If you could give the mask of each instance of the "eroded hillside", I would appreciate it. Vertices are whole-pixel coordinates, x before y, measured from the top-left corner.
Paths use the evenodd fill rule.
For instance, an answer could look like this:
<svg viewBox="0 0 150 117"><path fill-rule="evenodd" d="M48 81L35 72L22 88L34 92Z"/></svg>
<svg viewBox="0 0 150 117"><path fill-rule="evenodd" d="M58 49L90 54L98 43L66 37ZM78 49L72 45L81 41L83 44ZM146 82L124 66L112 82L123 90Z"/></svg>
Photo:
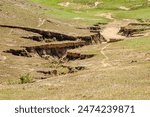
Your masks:
<svg viewBox="0 0 150 117"><path fill-rule="evenodd" d="M77 4L85 6L85 3L76 2L70 5L70 1L59 1L51 2L46 6L31 1L17 0L1 0L0 3L0 76L0 99L147 99L150 97L149 93L150 63L150 23L148 18L140 19L117 19L114 11L107 12L105 11L100 11L100 15L92 17L89 14L94 12L89 8L81 8L80 15L85 12L87 13L84 20L75 13L75 14L71 12L78 11L72 7ZM66 19L62 13L66 13L71 14L74 18L71 17ZM129 5L133 3L128 4L118 3L116 7L123 5L131 6ZM85 21L87 17L90 19L90 23ZM101 7L100 4L97 3L97 8ZM95 14L98 14L98 9L96 9ZM71 7L71 11L66 10ZM64 6L68 3L68 7ZM104 6L107 5L104 1ZM147 2L145 8L147 9ZM91 20L96 18L96 20Z"/></svg>

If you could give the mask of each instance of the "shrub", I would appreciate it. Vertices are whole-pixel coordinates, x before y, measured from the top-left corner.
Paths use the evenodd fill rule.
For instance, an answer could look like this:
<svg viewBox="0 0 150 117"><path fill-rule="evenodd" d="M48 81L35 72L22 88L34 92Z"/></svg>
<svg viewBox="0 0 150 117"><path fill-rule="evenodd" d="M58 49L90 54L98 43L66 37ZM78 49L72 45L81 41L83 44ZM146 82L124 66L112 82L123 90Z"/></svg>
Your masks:
<svg viewBox="0 0 150 117"><path fill-rule="evenodd" d="M28 74L21 76L20 79L21 84L30 83L34 82L33 81L33 80L32 76L28 73Z"/></svg>

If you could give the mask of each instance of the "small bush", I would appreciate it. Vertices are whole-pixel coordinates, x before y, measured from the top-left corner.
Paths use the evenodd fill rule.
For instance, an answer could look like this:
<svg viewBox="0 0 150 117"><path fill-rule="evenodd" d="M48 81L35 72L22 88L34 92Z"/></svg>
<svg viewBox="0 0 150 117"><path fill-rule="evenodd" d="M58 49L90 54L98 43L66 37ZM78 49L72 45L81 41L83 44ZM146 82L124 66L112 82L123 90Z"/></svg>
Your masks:
<svg viewBox="0 0 150 117"><path fill-rule="evenodd" d="M25 75L20 77L20 80L21 84L30 83L34 82L33 81L33 78L32 77L29 73Z"/></svg>

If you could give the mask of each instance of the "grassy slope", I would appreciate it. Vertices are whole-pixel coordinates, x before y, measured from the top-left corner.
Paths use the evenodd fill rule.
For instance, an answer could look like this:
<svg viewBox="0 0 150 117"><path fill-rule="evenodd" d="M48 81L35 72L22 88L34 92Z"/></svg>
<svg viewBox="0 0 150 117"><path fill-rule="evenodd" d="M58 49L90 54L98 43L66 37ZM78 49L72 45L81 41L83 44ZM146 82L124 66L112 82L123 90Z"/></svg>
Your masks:
<svg viewBox="0 0 150 117"><path fill-rule="evenodd" d="M150 44L149 46L150 42L150 41L149 37L144 37L142 38L130 40L127 40L123 42L118 43L121 45L119 46L125 46L129 48L135 48L137 50L149 51L150 49Z"/></svg>
<svg viewBox="0 0 150 117"><path fill-rule="evenodd" d="M76 8L79 6L83 7L81 6L83 5L78 4L80 5L76 5L70 8L71 7L67 8L67 7L65 8L61 6L58 5L58 3L62 2L59 0L51 0L53 1L45 0L30 0L47 6L50 6L50 8L46 13L46 14L55 18L63 19L71 21L75 21L74 18L82 18L80 19L79 20L79 21L87 24L92 24L98 22L103 22L105 23L109 21L108 19L101 17L94 16L94 15L96 11L95 9L90 10L86 9L82 8L84 9L77 10Z"/></svg>
<svg viewBox="0 0 150 117"><path fill-rule="evenodd" d="M149 11L150 13L150 8L148 5L148 4L147 0L136 0L136 2L131 0L103 0L103 3L99 5L98 6L96 9L93 9L89 8L85 9L84 7L80 9L81 13L77 13L73 12L76 11L79 6L80 8L80 5L88 5L92 7L93 7L95 2L99 0L50 0L52 1L46 0L31 0L33 1L50 6L52 6L56 8L63 8L59 6L58 3L63 2L69 2L78 4L75 6L77 7L69 6L71 7L66 7L65 9L54 12L54 13L58 13L59 11L59 16L65 18L70 18L79 17L84 18L87 20L98 19L102 22L106 22L107 20L101 17L97 17L96 18L95 14L100 13L105 13L109 12L112 13L115 18L124 19L124 18L141 19L149 19L150 16ZM127 7L133 9L129 11L122 10L118 8L122 6ZM87 12L88 12L88 14L84 13ZM56 14L55 14L56 16L58 15ZM101 3L101 0L100 1ZM141 5L143 6L140 6Z"/></svg>

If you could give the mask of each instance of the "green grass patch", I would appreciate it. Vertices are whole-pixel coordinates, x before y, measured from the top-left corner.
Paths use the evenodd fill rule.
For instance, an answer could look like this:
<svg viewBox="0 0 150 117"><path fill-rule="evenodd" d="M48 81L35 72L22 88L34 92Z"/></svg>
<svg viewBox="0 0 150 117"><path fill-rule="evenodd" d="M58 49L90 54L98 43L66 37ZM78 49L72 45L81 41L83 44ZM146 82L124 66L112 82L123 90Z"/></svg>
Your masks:
<svg viewBox="0 0 150 117"><path fill-rule="evenodd" d="M23 84L28 83L32 83L33 82L33 78L32 77L29 73L20 77L20 83Z"/></svg>
<svg viewBox="0 0 150 117"><path fill-rule="evenodd" d="M114 12L114 16L117 18L122 19L130 18L131 19L149 19L150 17L150 8L142 8L144 9L140 9L128 11L120 11Z"/></svg>
<svg viewBox="0 0 150 117"><path fill-rule="evenodd" d="M49 7L51 9L47 11L46 10L46 14L52 16L52 17L67 20L72 20L75 18L80 17L78 18L83 19L85 20L80 20L78 21L89 23L87 24L92 24L96 22L100 22L105 23L109 22L109 20L105 18L95 16L95 14L100 13L112 13L113 17L120 19L149 19L150 17L150 9L147 0L136 0L136 2L132 0L102 0L104 1L98 0L30 0L32 1ZM70 5L67 7L63 7L57 4L62 2L69 2L74 4L75 5ZM127 11L119 9L120 6L128 7L126 8L131 8L131 10ZM78 9L80 6L81 5L89 5L89 8L83 8L85 7ZM91 8L95 6L95 2L100 2L100 4L96 7L98 8ZM79 12L81 13L76 13Z"/></svg>
<svg viewBox="0 0 150 117"><path fill-rule="evenodd" d="M126 40L116 43L118 45L123 47L124 49L124 47L127 48L132 48L136 50L149 51L150 51L150 44L149 46L150 42L150 37L142 37L142 38L127 40Z"/></svg>
<svg viewBox="0 0 150 117"><path fill-rule="evenodd" d="M149 3L148 2L147 0L136 0L136 2L133 0L102 0L104 1L100 0L31 0L33 1L47 5L51 5L58 6L58 3L65 2L75 3L79 4L88 5L94 6L95 4L95 2L99 2L100 4L99 3L98 8L107 9L112 9L110 10L116 9L121 6L132 7L136 5L141 5L145 6Z"/></svg>
<svg viewBox="0 0 150 117"><path fill-rule="evenodd" d="M55 0L57 1L53 0L51 1L45 0L41 1L43 0L30 0L38 3L49 7L49 10L48 10L44 12L47 16L51 16L51 17L69 21L80 21L82 23L91 24L99 22L103 23L107 23L109 20L105 18L101 17L99 17L95 16L95 13L97 13L97 9L81 9L79 10L68 7L63 7L58 5L59 2L63 2L60 0ZM77 18L79 18L78 20L74 20ZM98 11L101 12L103 11Z"/></svg>
<svg viewBox="0 0 150 117"><path fill-rule="evenodd" d="M36 2L37 2L41 4L50 5L55 5L61 1L59 0L30 0Z"/></svg>

